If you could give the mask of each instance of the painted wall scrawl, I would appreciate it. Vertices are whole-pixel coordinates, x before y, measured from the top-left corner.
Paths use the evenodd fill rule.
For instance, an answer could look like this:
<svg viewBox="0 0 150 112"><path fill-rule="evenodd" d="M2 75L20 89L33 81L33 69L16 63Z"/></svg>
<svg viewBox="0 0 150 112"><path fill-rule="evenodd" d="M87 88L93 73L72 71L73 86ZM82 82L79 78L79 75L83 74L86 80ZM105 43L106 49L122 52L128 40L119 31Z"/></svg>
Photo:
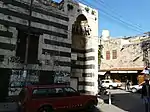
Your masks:
<svg viewBox="0 0 150 112"><path fill-rule="evenodd" d="M22 70L12 70L12 73L10 77L9 90L8 94L9 96L14 95L18 95L20 91L22 88L23 87L26 85L29 85L35 83L39 81L38 71L32 71L31 73L31 71L27 73L26 71Z"/></svg>
<svg viewBox="0 0 150 112"><path fill-rule="evenodd" d="M61 72L55 72L54 77L54 83L69 83L70 81L70 74L69 73Z"/></svg>

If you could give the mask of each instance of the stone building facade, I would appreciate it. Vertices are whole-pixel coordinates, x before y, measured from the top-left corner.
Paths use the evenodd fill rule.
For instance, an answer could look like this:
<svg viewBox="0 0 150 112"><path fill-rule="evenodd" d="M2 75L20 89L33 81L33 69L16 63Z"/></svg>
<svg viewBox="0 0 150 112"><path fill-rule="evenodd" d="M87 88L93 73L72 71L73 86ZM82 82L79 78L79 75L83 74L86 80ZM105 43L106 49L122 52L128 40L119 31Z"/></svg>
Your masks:
<svg viewBox="0 0 150 112"><path fill-rule="evenodd" d="M95 94L97 93L98 67L98 58L97 54L98 50L98 11L82 4L71 0L62 0L59 4L52 1L38 0L0 0L0 70L3 75L1 79L1 85L6 85L11 88L9 88L9 95L13 95L18 93L19 89L14 88L19 87L24 81L29 82L38 82L47 84L56 83L62 83L71 84L82 93ZM26 46L27 43L26 38L29 37L28 46L28 57L27 64L25 64ZM75 84L78 84L75 86L70 82L76 80ZM2 89L7 88L2 86ZM16 84L16 80L18 81Z"/></svg>
<svg viewBox="0 0 150 112"><path fill-rule="evenodd" d="M104 41L103 48L103 50L102 55L103 53L103 58L101 64L101 69L108 69L112 70L110 69L125 68L140 68L144 66L143 56L142 53L141 45L142 44L138 43L122 44L122 43L127 40L121 39L110 39L112 40ZM108 50L108 54L107 52Z"/></svg>
<svg viewBox="0 0 150 112"><path fill-rule="evenodd" d="M111 74L112 77L110 78L118 79L122 81L125 81L126 79L127 78L131 80L135 83L137 82L137 77L144 68L145 66L145 62L143 59L144 53L142 47L141 47L143 40L150 38L146 36L127 37L121 38L110 38L110 36L106 38L101 37L101 45L103 46L102 51L102 57L100 67L100 71L103 72L103 76L105 73L107 77L107 74Z"/></svg>
<svg viewBox="0 0 150 112"><path fill-rule="evenodd" d="M145 41L143 41L141 46L143 51L143 59L145 63L144 63L146 67L150 68L150 39L149 39Z"/></svg>

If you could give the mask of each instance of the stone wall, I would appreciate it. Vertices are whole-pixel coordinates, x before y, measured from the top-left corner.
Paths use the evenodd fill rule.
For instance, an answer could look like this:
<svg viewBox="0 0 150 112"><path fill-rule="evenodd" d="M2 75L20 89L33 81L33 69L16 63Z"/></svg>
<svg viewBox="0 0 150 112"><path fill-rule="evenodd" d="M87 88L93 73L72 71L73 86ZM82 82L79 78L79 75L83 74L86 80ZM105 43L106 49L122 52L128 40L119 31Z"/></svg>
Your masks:
<svg viewBox="0 0 150 112"><path fill-rule="evenodd" d="M139 68L144 66L143 57L143 53L141 47L141 43L134 43L126 44L122 41L126 41L123 39L110 39L112 40L104 41L103 42L103 47L104 47L102 52L103 58L101 64L101 70L108 70L118 68ZM117 50L117 57L116 59L112 59L112 52L113 50ZM110 60L106 60L106 51L110 51ZM122 44L123 43L125 44Z"/></svg>
<svg viewBox="0 0 150 112"><path fill-rule="evenodd" d="M81 62L77 62L78 66L75 71L83 71L78 73L80 76L76 75L79 79L79 90L83 92L90 91L93 95L97 93L98 86L97 82L98 76L98 57L98 40L97 42L98 34L98 11L79 3L75 2L71 0L66 0L60 4L60 7L55 7L39 2L41 0L34 0L32 10L32 17L29 16L30 0L0 0L0 58L0 67L2 68L19 69L23 69L24 65L19 62L19 59L16 59L16 48L17 48L16 44L18 33L18 29L20 29L28 32L29 21L31 21L30 31L35 33L35 34L39 35L38 59L41 65L37 64L28 64L27 67L28 70L45 71L49 71L50 73L54 72L57 74L55 76L57 77L59 73L63 74L62 76L70 77L71 65L71 55L72 49L71 51L72 37L72 25L76 20L77 17L82 14L87 18L89 25L91 29L90 35L86 39L86 46L84 51L78 52L80 59L82 58ZM11 62L11 57L15 58L15 62ZM68 8L68 4L74 7L72 9ZM86 11L85 8L89 8L89 11ZM63 78L65 79L70 80L67 78ZM84 55L84 58L81 57Z"/></svg>
<svg viewBox="0 0 150 112"><path fill-rule="evenodd" d="M150 68L150 40L146 40L145 42L144 40L141 46L143 51L143 58L145 66L148 66L146 67Z"/></svg>

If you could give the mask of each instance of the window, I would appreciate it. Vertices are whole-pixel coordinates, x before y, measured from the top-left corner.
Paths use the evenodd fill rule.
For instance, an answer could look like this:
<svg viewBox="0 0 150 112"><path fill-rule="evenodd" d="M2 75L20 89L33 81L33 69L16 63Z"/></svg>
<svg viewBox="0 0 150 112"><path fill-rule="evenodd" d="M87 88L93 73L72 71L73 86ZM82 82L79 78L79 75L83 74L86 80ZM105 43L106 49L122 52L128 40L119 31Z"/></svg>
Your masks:
<svg viewBox="0 0 150 112"><path fill-rule="evenodd" d="M68 87L63 89L65 90L67 96L78 96L80 94L72 88Z"/></svg>
<svg viewBox="0 0 150 112"><path fill-rule="evenodd" d="M28 47L28 61L27 59L28 64L37 64L38 57L38 53L39 39L39 35L35 35L35 33L31 32L31 34L29 38ZM28 36L27 32L26 32L22 30L18 29L17 45L16 53L16 57L18 57L20 62L23 63L25 62L25 54L26 56L25 52L26 53L25 51L27 50L26 47L27 41L26 41Z"/></svg>
<svg viewBox="0 0 150 112"><path fill-rule="evenodd" d="M112 53L112 57L113 59L117 59L117 50L113 50Z"/></svg>
<svg viewBox="0 0 150 112"><path fill-rule="evenodd" d="M109 81L104 82L107 83L109 83Z"/></svg>
<svg viewBox="0 0 150 112"><path fill-rule="evenodd" d="M77 92L73 89L68 87L69 88L65 88L63 89L67 92L73 93L74 91L74 93Z"/></svg>
<svg viewBox="0 0 150 112"><path fill-rule="evenodd" d="M110 60L110 51L106 51L106 60Z"/></svg>

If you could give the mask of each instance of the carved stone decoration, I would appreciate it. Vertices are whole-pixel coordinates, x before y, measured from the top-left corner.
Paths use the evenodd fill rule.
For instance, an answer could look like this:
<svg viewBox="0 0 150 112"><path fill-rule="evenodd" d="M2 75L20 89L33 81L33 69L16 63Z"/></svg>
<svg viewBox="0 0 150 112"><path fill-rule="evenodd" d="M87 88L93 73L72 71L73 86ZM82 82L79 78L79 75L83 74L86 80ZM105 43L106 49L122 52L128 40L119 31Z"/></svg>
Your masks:
<svg viewBox="0 0 150 112"><path fill-rule="evenodd" d="M48 5L49 6L51 4L52 0L37 0L38 2L44 4L44 5Z"/></svg>

